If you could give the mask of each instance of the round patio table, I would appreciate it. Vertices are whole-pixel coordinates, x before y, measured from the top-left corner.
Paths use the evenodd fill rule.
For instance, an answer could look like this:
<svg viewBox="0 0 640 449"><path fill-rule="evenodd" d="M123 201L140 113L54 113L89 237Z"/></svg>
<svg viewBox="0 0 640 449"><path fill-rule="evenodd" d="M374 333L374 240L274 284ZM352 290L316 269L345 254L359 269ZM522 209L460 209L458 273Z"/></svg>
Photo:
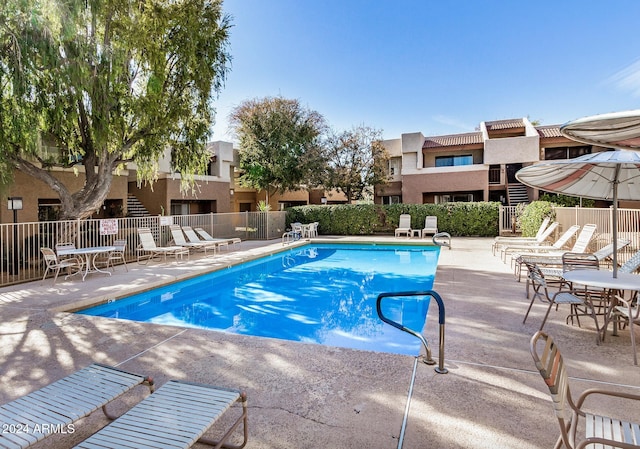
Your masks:
<svg viewBox="0 0 640 449"><path fill-rule="evenodd" d="M95 264L96 256L101 253L110 252L116 249L114 246L99 246L97 247L92 247L69 249L58 251L58 255L73 255L84 256L85 260L84 264L85 268L82 275L83 282L89 273L97 272L111 275L111 272L99 269Z"/></svg>
<svg viewBox="0 0 640 449"><path fill-rule="evenodd" d="M621 272L617 271L617 277L613 278L613 272L606 270L574 270L563 273L563 278L567 281L577 284L617 291L640 291L640 275ZM616 295L608 295L610 299L609 307L605 316L603 331L603 338L609 322L611 312L617 304ZM617 328L614 321L614 326L613 335L617 335Z"/></svg>

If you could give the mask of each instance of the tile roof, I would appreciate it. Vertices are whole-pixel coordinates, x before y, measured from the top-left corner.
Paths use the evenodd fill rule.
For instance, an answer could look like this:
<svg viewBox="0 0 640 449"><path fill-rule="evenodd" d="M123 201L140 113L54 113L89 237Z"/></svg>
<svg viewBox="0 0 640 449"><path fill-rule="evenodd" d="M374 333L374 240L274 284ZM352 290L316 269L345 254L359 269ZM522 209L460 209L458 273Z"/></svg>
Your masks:
<svg viewBox="0 0 640 449"><path fill-rule="evenodd" d="M564 137L560 132L560 125L548 125L546 126L537 126L536 129L541 138L547 138Z"/></svg>
<svg viewBox="0 0 640 449"><path fill-rule="evenodd" d="M483 144L482 132L474 132L470 133L440 136L426 137L422 149L430 148L434 148L450 146L457 146L473 144Z"/></svg>
<svg viewBox="0 0 640 449"><path fill-rule="evenodd" d="M523 119L514 119L493 121L485 122L486 127L488 131L502 130L506 129L523 128L525 125Z"/></svg>
<svg viewBox="0 0 640 449"><path fill-rule="evenodd" d="M479 144L483 144L483 137L482 132L467 133L439 136L430 136L425 138L422 148L424 149ZM505 120L485 122L488 130L497 130L514 129L524 127L524 123L522 119L512 119L510 120ZM560 132L560 125L546 125L534 127L542 139L551 138L560 138L564 137Z"/></svg>

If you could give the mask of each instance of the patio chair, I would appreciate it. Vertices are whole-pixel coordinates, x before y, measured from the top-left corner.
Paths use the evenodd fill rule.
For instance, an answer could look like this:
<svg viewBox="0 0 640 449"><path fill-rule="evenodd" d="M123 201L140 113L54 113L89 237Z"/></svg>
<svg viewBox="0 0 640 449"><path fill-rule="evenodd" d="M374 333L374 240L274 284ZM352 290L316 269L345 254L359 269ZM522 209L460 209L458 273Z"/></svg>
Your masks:
<svg viewBox="0 0 640 449"><path fill-rule="evenodd" d="M127 243L126 239L118 239L114 241L113 245L115 248L114 250L109 252L104 260L107 269L110 265L113 269L115 268L114 263L116 261L121 261L124 266L126 271L128 272L128 268L126 264L125 253Z"/></svg>
<svg viewBox="0 0 640 449"><path fill-rule="evenodd" d="M495 237L492 246L492 253L495 257L497 250L504 246L523 244L542 245L551 235L556 230L559 225L559 222L554 222L547 226L544 221L535 237L513 237L499 236ZM548 221L548 217L544 220Z"/></svg>
<svg viewBox="0 0 640 449"><path fill-rule="evenodd" d="M243 241L239 238L214 238L207 232L202 228L195 228L195 230L200 237L205 241L210 242L214 242L220 247L224 247L228 249L228 245L231 244L235 247L236 245L241 243Z"/></svg>
<svg viewBox="0 0 640 449"><path fill-rule="evenodd" d="M501 247L501 255L504 263L505 262L507 255L511 253L538 253L556 251L561 250L580 229L580 225L573 225L566 231L552 244L537 244L529 243L508 245ZM513 257L517 259L517 256Z"/></svg>
<svg viewBox="0 0 640 449"><path fill-rule="evenodd" d="M211 244L206 242L189 242L185 239L185 235L180 225L171 225L170 230L173 240L173 244L192 250L200 250L206 252L207 248L211 248Z"/></svg>
<svg viewBox="0 0 640 449"><path fill-rule="evenodd" d="M613 245L612 243L608 245L593 253L598 262L599 266L613 254ZM547 267L541 266L540 268L545 276L562 277L562 275L565 270L564 268ZM624 239L618 239L618 249L622 249L630 244L630 240ZM638 254L636 269L640 264L640 251ZM623 269L620 267L619 271ZM563 262L563 267L564 267L564 260Z"/></svg>
<svg viewBox="0 0 640 449"><path fill-rule="evenodd" d="M535 263L526 262L528 273L528 279L531 283L533 295L523 321L525 323L536 299L548 304L548 308L540 326L540 332L543 328L552 308L564 304L570 305L570 313L565 320L568 324L569 318L575 317L580 327L579 316L584 314L582 310L589 310L595 324L597 333L596 340L599 345L600 339L600 328L592 305L588 293L583 297L576 295L574 291L558 290L552 297L549 293L549 286L544 275Z"/></svg>
<svg viewBox="0 0 640 449"><path fill-rule="evenodd" d="M640 447L640 437L639 424L626 421L611 417L592 414L592 410L598 405L597 398L602 397L608 397L640 401L640 395L630 393L597 388L584 391L575 402L571 396L569 381L569 376L561 354L553 339L545 333L539 331L531 338L530 349L534 362L550 392L556 417L559 423L561 432L554 449L558 449L564 446L569 449L581 449L587 447L602 447L635 448ZM588 409L582 407L587 398L593 398ZM584 429L584 439L577 435L578 429ZM635 408L640 407L640 403Z"/></svg>
<svg viewBox="0 0 640 449"><path fill-rule="evenodd" d="M79 259L74 257L70 257L63 259L59 259L55 252L51 249L47 247L40 248L46 267L42 280L43 282L50 271L55 272L53 283L55 285L58 276L61 270L66 269L70 275L73 268L77 272L82 269L84 263Z"/></svg>
<svg viewBox="0 0 640 449"><path fill-rule="evenodd" d="M426 235L430 234L434 235L438 233L437 218L437 216L427 216L425 219L425 225L423 229L422 228L421 236L423 239Z"/></svg>
<svg viewBox="0 0 640 449"><path fill-rule="evenodd" d="M75 250L76 248L75 244L73 243L69 243L66 242L62 243L57 243L55 246L55 252L59 260L62 260L70 258L75 258L75 256L67 254L65 254L66 251L71 250Z"/></svg>
<svg viewBox="0 0 640 449"><path fill-rule="evenodd" d="M246 394L239 391L202 384L171 380L120 417L75 447L85 449L94 449L99 447L120 448L130 447L141 448L187 448L197 443L207 444L212 446L239 449L245 446L248 438ZM202 437L234 403L241 403L241 412L218 441ZM243 443L236 445L226 444L241 424L243 425Z"/></svg>
<svg viewBox="0 0 640 449"><path fill-rule="evenodd" d="M401 214L399 218L399 226L395 230L395 237L399 237L403 234L407 236L407 237L411 237L412 230L411 227L411 216L408 214Z"/></svg>
<svg viewBox="0 0 640 449"><path fill-rule="evenodd" d="M640 251L635 252L630 259L629 259L619 268L618 272L635 273L640 267Z"/></svg>
<svg viewBox="0 0 640 449"><path fill-rule="evenodd" d="M616 304L612 311L612 315L609 321L614 323L614 326L621 324L628 325L630 333L631 343L633 354L634 365L638 365L638 362L636 346L636 338L634 326L640 326L640 305L637 300L637 291L631 298L627 299L618 294L615 295ZM606 334L606 330L603 334Z"/></svg>
<svg viewBox="0 0 640 449"><path fill-rule="evenodd" d="M164 257L165 262L168 255L173 255L177 261L178 256L182 257L185 255L189 256L189 249L181 246L172 246L158 247L156 243L150 228L138 228L138 234L140 241L140 243L136 250L137 252L137 259L138 263L141 263L141 259L146 256L147 261L160 257Z"/></svg>
<svg viewBox="0 0 640 449"><path fill-rule="evenodd" d="M542 251L544 252L526 253L513 256L512 261L515 260L514 269L514 273L520 282L522 264L523 266L525 261L536 263L539 266L562 266L562 256L566 251ZM586 224L580 232L572 248L568 251L576 253L586 253L595 234L596 228L596 224Z"/></svg>
<svg viewBox="0 0 640 449"><path fill-rule="evenodd" d="M45 387L0 406L0 420L6 429L29 429L20 433L0 432L0 448L25 448L45 438L85 417L100 408L109 419L117 418L107 411L107 404L138 386L144 384L153 392L154 388L151 378L121 370L107 365L92 364Z"/></svg>
<svg viewBox="0 0 640 449"><path fill-rule="evenodd" d="M202 240L196 233L191 226L182 226L182 230L188 239L189 243L196 243L202 245L202 249L203 249L205 253L210 249L214 251L217 247L217 243L204 240Z"/></svg>

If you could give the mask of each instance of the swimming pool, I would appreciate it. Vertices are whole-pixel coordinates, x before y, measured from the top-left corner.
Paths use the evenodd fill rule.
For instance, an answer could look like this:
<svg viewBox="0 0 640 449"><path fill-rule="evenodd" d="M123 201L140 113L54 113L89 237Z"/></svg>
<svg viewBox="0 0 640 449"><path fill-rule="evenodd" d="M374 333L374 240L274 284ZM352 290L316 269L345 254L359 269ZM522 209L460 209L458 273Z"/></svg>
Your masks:
<svg viewBox="0 0 640 449"><path fill-rule="evenodd" d="M440 247L412 245L313 244L295 248L236 266L172 284L77 312L90 315L177 326L208 329L233 333L416 356L420 350L420 340L383 322L377 316L375 303L378 294L387 292L430 290L433 286ZM390 298L384 301L383 314L395 321L419 332L424 327L430 297L420 297Z"/></svg>

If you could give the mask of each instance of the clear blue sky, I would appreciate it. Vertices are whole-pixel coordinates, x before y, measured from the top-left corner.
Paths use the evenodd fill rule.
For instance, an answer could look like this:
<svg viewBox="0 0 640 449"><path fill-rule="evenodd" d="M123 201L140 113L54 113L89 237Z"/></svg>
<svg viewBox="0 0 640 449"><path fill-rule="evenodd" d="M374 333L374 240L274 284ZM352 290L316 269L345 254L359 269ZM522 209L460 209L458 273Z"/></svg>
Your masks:
<svg viewBox="0 0 640 449"><path fill-rule="evenodd" d="M482 121L527 117L544 125L559 124L588 115L640 108L640 0L537 0L224 0L223 9L232 16L231 43L232 67L225 86L216 104L217 114L213 140L234 140L228 129L228 116L233 107L248 99L275 96L298 99L305 107L318 111L335 130L345 130L362 124L382 130L385 139L399 138L402 133L418 132L431 136L474 131Z"/></svg>

